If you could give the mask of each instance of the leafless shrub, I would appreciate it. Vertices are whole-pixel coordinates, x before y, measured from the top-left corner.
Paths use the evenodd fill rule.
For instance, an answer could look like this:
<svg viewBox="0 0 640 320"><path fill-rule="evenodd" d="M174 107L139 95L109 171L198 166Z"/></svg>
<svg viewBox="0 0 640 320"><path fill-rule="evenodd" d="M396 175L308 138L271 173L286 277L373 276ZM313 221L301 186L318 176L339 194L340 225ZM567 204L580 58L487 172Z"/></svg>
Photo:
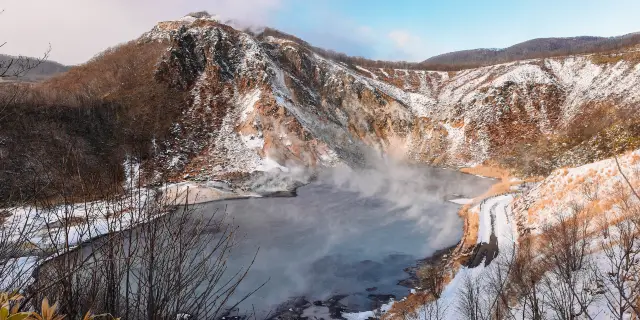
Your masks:
<svg viewBox="0 0 640 320"><path fill-rule="evenodd" d="M545 270L536 255L533 248L533 240L529 237L522 237L519 241L516 260L514 262L510 286L516 293L522 303L521 318L537 320L543 319L545 313L544 302L540 288L541 281L544 275Z"/></svg>
<svg viewBox="0 0 640 320"><path fill-rule="evenodd" d="M494 259L474 276L467 274L463 280L462 287L457 294L458 306L458 311L466 319L510 319L514 318L511 295L512 297L513 289L509 284L516 266L516 252L515 243L502 243L498 256Z"/></svg>
<svg viewBox="0 0 640 320"><path fill-rule="evenodd" d="M569 214L558 212L557 224L545 226L543 232L545 245L544 258L547 264L545 267L548 271L542 281L544 292L545 308L558 319L574 319L579 316L592 319L589 308L597 298L595 293L599 284L592 278L593 266L588 255L592 239L589 229L591 220L589 213L584 214L584 207L573 203Z"/></svg>
<svg viewBox="0 0 640 320"><path fill-rule="evenodd" d="M447 272L444 265L439 263L435 265L429 265L422 267L418 270L417 275L420 280L420 286L428 293L432 295L436 299L440 298L441 293L444 288L445 282L445 277Z"/></svg>
<svg viewBox="0 0 640 320"><path fill-rule="evenodd" d="M28 283L35 264L37 252L31 241L31 236L36 232L33 222L34 218L32 214L33 210L20 210L16 208L6 208L2 209L2 220L0 223L0 291L5 292L10 292L19 291L25 288Z"/></svg>
<svg viewBox="0 0 640 320"><path fill-rule="evenodd" d="M516 258L516 251L515 247L510 247L504 246L500 257L493 261L485 277L486 288L485 293L489 298L489 309L491 316L500 319L509 319L514 318L512 311L510 297L512 293L509 284L510 279L514 269Z"/></svg>
<svg viewBox="0 0 640 320"><path fill-rule="evenodd" d="M474 279L470 276L467 275L463 280L463 284L460 291L458 293L458 305L456 306L459 313L464 319L475 320L487 320L491 319L491 316L486 296L484 294L483 287L481 279Z"/></svg>
<svg viewBox="0 0 640 320"><path fill-rule="evenodd" d="M630 314L640 318L640 307L638 303L640 296L640 199L628 178L625 174L616 157L616 164L626 184L617 184L613 195L619 202L607 216L606 223L602 229L603 238L600 245L605 261L600 267L596 276L604 285L603 295L610 314L614 319L626 319Z"/></svg>
<svg viewBox="0 0 640 320"><path fill-rule="evenodd" d="M422 308L422 312L423 319L428 320L441 320L445 319L446 313L449 306L445 304L439 299L435 300L424 304Z"/></svg>
<svg viewBox="0 0 640 320"><path fill-rule="evenodd" d="M128 319L175 319L177 314L189 314L197 318L213 318L231 308L229 300L251 267L229 273L225 262L234 244L238 229L226 223L224 213L211 215L197 211L191 206L178 206L174 201L151 191L139 189L128 197L84 204L84 209L74 205L57 206L46 212L57 221L75 215L81 210L89 224L72 226L68 224L53 228L47 227L47 236L55 257L38 267L37 281L31 289L36 301L45 296L60 303L60 312L72 318L80 317L89 309L112 314ZM76 237L89 239L77 247L67 240Z"/></svg>

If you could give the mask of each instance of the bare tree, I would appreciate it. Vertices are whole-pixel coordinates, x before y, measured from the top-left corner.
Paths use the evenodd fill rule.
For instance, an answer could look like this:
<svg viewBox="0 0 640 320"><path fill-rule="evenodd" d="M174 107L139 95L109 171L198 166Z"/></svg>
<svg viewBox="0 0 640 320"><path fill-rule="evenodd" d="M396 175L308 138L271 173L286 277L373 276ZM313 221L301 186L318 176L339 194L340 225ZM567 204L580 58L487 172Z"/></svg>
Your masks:
<svg viewBox="0 0 640 320"><path fill-rule="evenodd" d="M442 263L438 263L434 265L427 265L423 267L418 270L417 274L420 280L420 287L430 294L436 299L440 298L441 293L444 288L445 280L445 276L447 271L445 267Z"/></svg>
<svg viewBox="0 0 640 320"><path fill-rule="evenodd" d="M11 57L4 59L0 59L0 78L4 78L11 77L18 78L23 76L31 70L36 68L48 59L51 49L50 44L49 47L41 57L37 58L31 58L23 56ZM4 42L0 42L0 48L4 47L7 43L6 41ZM0 15L4 14L4 10L0 10Z"/></svg>
<svg viewBox="0 0 640 320"><path fill-rule="evenodd" d="M487 320L491 319L491 316L486 296L482 288L483 287L481 278L475 279L467 274L463 279L463 283L458 295L458 300L457 309L460 315L464 316L464 319L475 320Z"/></svg>
<svg viewBox="0 0 640 320"><path fill-rule="evenodd" d="M36 249L30 240L36 231L34 224L34 209L27 207L16 207L0 209L0 292L9 292L20 291L25 288L28 283L36 263L38 259Z"/></svg>
<svg viewBox="0 0 640 320"><path fill-rule="evenodd" d="M489 310L492 316L498 319L506 319L515 318L512 312L510 304L511 289L509 285L509 280L511 279L515 264L516 258L515 244L512 246L503 246L503 251L498 259L493 261L485 276L486 287L485 291L490 298L489 303Z"/></svg>
<svg viewBox="0 0 640 320"><path fill-rule="evenodd" d="M7 116L7 110L9 106L17 101L20 96L24 95L25 91L23 87L15 84L2 84L3 79L10 78L19 79L25 76L30 71L37 68L48 59L51 51L51 46L49 43L49 46L40 58L32 58L24 56L7 56L4 58L0 58L0 119L1 119ZM6 46L8 42L0 40L0 49ZM0 10L0 15L4 14L4 10Z"/></svg>
<svg viewBox="0 0 640 320"><path fill-rule="evenodd" d="M606 261L597 274L599 280L603 282L606 289L603 293L610 315L616 319L623 319L630 314L640 318L640 277L640 200L629 179L620 166L618 159L616 158L616 164L626 184L615 184L613 195L619 202L615 209L608 213L602 227L602 235L601 248Z"/></svg>
<svg viewBox="0 0 640 320"><path fill-rule="evenodd" d="M24 76L30 71L36 68L46 61L49 57L51 48L50 46L41 57L36 58L24 57L26 56L9 57L6 59L0 59L0 78L19 78ZM0 49L7 44L5 41L4 43L0 44Z"/></svg>
<svg viewBox="0 0 640 320"><path fill-rule="evenodd" d="M545 271L540 262L533 249L533 241L531 237L525 236L520 238L518 247L516 260L514 262L510 285L515 291L522 305L522 312L520 316L523 319L542 320L545 313L544 304L544 299L540 290L540 284Z"/></svg>
<svg viewBox="0 0 640 320"><path fill-rule="evenodd" d="M557 319L574 319L579 316L592 319L589 308L595 300L594 287L597 286L592 277L593 267L588 255L592 237L589 231L590 221L590 214L584 212L584 207L574 203L571 207L570 213L566 214L562 212L558 212L558 222L553 225L548 225L543 228L544 240L547 246L545 253L545 259L548 265L544 268L548 270L542 282L544 289L544 297L547 309L553 313Z"/></svg>
<svg viewBox="0 0 640 320"><path fill-rule="evenodd" d="M44 296L59 302L61 312L74 319L82 315L89 309L104 312L130 319L175 319L177 314L189 314L197 318L213 318L247 298L241 297L232 303L230 299L245 276L253 262L243 269L229 273L226 262L230 251L235 244L238 230L226 222L224 213L218 214L196 211L194 207L175 203L175 197L169 198L152 190L137 188L125 197L119 196L96 202L85 202L80 205L74 204L73 209L58 205L48 213L54 221L74 221L74 217L82 217L82 225L48 223L47 236L56 256L39 267L37 283L31 288L38 298ZM87 239L78 245L72 244L79 239Z"/></svg>
<svg viewBox="0 0 640 320"><path fill-rule="evenodd" d="M417 313L425 320L442 320L446 317L446 313L449 306L440 299L433 296L429 294L420 294L418 298L421 305Z"/></svg>

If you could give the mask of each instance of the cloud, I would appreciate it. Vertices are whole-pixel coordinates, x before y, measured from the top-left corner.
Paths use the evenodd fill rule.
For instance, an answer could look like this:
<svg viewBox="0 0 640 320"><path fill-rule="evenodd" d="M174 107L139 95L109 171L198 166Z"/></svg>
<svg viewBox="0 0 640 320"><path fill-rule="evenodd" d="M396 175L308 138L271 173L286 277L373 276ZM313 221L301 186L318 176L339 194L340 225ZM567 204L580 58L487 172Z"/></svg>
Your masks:
<svg viewBox="0 0 640 320"><path fill-rule="evenodd" d="M277 15L286 12L293 0L113 0L106 1L67 0L45 1L4 0L0 6L5 12L0 15L0 30L4 30L0 36L0 43L8 42L0 49L0 53L18 55L41 56L51 43L52 50L50 59L66 64L80 64L107 48L132 40L149 30L158 22L177 19L190 12L206 10L224 21L233 20L232 26L243 27L278 26ZM352 55L375 59L421 61L428 57L428 49L423 39L409 30L388 28L377 25L360 25L348 16L342 15L326 4L308 2L313 9L310 17L283 30L318 46ZM328 24L323 21L333 21Z"/></svg>
<svg viewBox="0 0 640 320"><path fill-rule="evenodd" d="M415 62L426 60L431 52L422 38L406 30L395 29L391 30L378 29L367 25L361 25L353 24L346 18L338 20L334 23L298 33L294 30L284 30L302 38L313 45L345 53L352 56L362 56L371 59L398 61L402 60ZM317 20L322 21L326 18L318 18Z"/></svg>
<svg viewBox="0 0 640 320"><path fill-rule="evenodd" d="M415 36L404 30L392 30L392 31L388 33L388 37L399 47L406 47L409 42L412 41L420 41L419 37Z"/></svg>
<svg viewBox="0 0 640 320"><path fill-rule="evenodd" d="M390 50L390 54L397 55L396 60L401 59L412 61L420 61L427 58L426 53L428 49L421 37L413 34L405 30L391 30L387 35L388 38L394 46L393 50Z"/></svg>
<svg viewBox="0 0 640 320"><path fill-rule="evenodd" d="M180 1L170 0L116 0L102 1L72 0L40 1L4 0L0 7L6 11L0 16L0 30L4 30L0 36L0 43L8 42L0 49L0 53L18 55L41 56L50 43L52 48L50 59L67 64L76 64L84 62L96 54L107 48L136 38L153 27L157 22L176 19L190 12L206 10L225 19L233 19L247 25L266 25L283 4L281 0L184 0Z"/></svg>
<svg viewBox="0 0 640 320"><path fill-rule="evenodd" d="M373 30L371 27L367 26L360 26L356 28L356 32L361 35L365 36L369 36L373 35Z"/></svg>
<svg viewBox="0 0 640 320"><path fill-rule="evenodd" d="M240 25L245 26L265 26L270 23L270 18L276 10L280 8L283 4L281 0L217 0L213 1L193 1L204 3L203 8L208 9L210 13L220 16L222 20L233 20Z"/></svg>

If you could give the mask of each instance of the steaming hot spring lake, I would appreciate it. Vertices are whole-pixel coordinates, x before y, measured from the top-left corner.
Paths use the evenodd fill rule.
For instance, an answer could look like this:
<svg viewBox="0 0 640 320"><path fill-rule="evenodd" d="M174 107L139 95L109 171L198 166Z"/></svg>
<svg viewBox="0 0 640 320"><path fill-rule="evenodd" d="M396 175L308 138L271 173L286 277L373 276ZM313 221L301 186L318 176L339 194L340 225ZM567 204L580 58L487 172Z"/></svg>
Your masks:
<svg viewBox="0 0 640 320"><path fill-rule="evenodd" d="M494 182L490 179L473 176L450 170L420 167L358 170L335 170L322 175L315 181L297 189L297 197L257 198L211 202L199 205L197 210L206 215L219 214L225 210L228 223L237 226L240 234L237 245L231 252L228 262L228 269L231 273L249 264L259 248L257 257L247 276L235 293L236 300L268 281L263 287L239 305L240 311L272 312L284 302L302 296L308 301L323 301L337 295L347 295L339 301L351 311L372 310L371 294L390 294L400 298L408 294L410 289L397 284L410 276L403 270L439 250L455 245L461 238L463 225L458 213L460 206L448 200L459 198L472 198L485 192Z"/></svg>

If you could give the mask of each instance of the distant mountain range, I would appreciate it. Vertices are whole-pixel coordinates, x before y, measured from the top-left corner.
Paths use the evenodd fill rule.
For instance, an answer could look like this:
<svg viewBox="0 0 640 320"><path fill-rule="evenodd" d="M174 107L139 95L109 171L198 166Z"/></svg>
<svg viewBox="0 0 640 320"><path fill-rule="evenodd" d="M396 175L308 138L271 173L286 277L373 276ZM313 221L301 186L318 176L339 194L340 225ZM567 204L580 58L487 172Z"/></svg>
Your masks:
<svg viewBox="0 0 640 320"><path fill-rule="evenodd" d="M338 62L365 67L441 71L456 71L521 60L535 59L574 55L614 52L640 44L640 32L614 37L599 37L587 36L563 38L540 38L527 41L502 49L489 49L485 48L452 52L439 55L429 58L421 62L389 61L373 60L361 57L356 57L314 46L303 40L275 29L267 28L256 34L248 30L243 31L251 33L259 39L263 39L269 36L288 40L304 46L322 56Z"/></svg>
<svg viewBox="0 0 640 320"><path fill-rule="evenodd" d="M624 48L640 44L640 33L632 33L626 35L614 37L598 37L588 36L561 38L540 38L527 41L502 49L478 49L457 51L443 54L432 57L420 63L425 66L434 65L447 65L453 67L473 67L503 63L521 60L580 54L599 53L618 50Z"/></svg>
<svg viewBox="0 0 640 320"><path fill-rule="evenodd" d="M612 52L640 44L640 32L630 33L625 35L612 37L604 37L586 36L559 38L539 38L530 40L505 48L484 48L456 51L434 56L420 62L390 61L372 60L361 57L354 57L328 49L320 48L292 35L270 28L266 28L256 35L249 30L243 30L261 39L271 36L292 41L304 46L324 57L340 62L367 67L377 67L397 69L429 70L440 71L455 71L522 60L546 58L582 54L590 54ZM72 66L68 66L52 61L45 61L18 80L23 81L38 81L45 80L57 74L68 71ZM197 20L208 15L206 12L197 12L187 16ZM8 55L0 54L0 64L15 57Z"/></svg>
<svg viewBox="0 0 640 320"><path fill-rule="evenodd" d="M44 61L38 65L34 68L30 70L24 75L18 78L8 78L8 80L33 81L39 81L47 79L54 75L65 72L71 68L70 66L66 66L62 64L52 61ZM16 59L16 57L9 55L0 54L0 65L6 65L5 63L12 59ZM13 74L15 71L15 66L9 68L7 74ZM35 62L38 58L33 58ZM26 58L31 60L32 58Z"/></svg>

